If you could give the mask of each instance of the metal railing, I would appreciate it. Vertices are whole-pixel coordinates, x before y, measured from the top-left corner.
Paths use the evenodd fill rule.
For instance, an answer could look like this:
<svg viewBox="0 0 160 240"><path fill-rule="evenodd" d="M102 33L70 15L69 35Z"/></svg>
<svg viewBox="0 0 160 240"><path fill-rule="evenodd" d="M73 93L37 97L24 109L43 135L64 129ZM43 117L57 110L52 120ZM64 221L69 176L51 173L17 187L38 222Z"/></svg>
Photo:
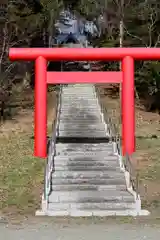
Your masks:
<svg viewBox="0 0 160 240"><path fill-rule="evenodd" d="M131 186L136 193L136 199L139 199L139 175L137 170L136 172L136 170L133 166L131 159L131 155L130 157L127 153L124 159L124 164L125 170L129 172L130 173L129 178L130 176L129 184L129 188L131 188Z"/></svg>
<svg viewBox="0 0 160 240"><path fill-rule="evenodd" d="M60 87L57 98L56 109L56 118L53 123L52 126L53 131L52 132L52 136L49 140L48 145L48 155L46 164L45 168L44 179L44 200L48 201L48 198L51 191L51 180L52 174L54 170L54 158L56 153L55 152L56 139L58 132L58 128L61 103L61 92L62 90L61 85Z"/></svg>
<svg viewBox="0 0 160 240"><path fill-rule="evenodd" d="M108 132L111 139L110 140L114 142L116 150L119 156L122 156L121 147L121 137L119 131L120 119L118 119L118 124L116 125L114 121L113 123L112 117L109 116L109 113L104 105L100 99L100 93L98 87L95 87L96 94L100 105L101 107L102 114L104 114L104 119L106 123L108 128ZM126 154L122 161L122 164L126 172L127 171L129 174L129 185L128 187L133 189L136 193L136 198L139 199L139 176L138 172L134 167L132 163L132 160L130 155Z"/></svg>

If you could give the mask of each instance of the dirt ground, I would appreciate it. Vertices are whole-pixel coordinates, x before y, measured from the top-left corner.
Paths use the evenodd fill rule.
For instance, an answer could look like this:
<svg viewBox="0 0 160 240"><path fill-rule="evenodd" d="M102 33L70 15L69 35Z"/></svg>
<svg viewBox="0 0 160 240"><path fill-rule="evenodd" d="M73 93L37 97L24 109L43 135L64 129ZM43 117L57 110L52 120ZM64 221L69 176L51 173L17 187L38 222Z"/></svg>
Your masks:
<svg viewBox="0 0 160 240"><path fill-rule="evenodd" d="M160 115L156 113L148 112L145 111L142 105L136 104L135 112L136 122L136 151L132 157L132 164L138 173L139 177L139 188L142 201L143 208L145 208L158 215L160 212L160 152ZM120 102L119 98L106 94L105 96L103 88L108 87L103 85L98 87L101 92L101 100L107 110L108 115L112 117L114 123L119 130L121 136L121 127L120 106Z"/></svg>
<svg viewBox="0 0 160 240"><path fill-rule="evenodd" d="M103 223L99 221L97 223L91 222L91 218L87 224L86 221L81 222L81 224L74 221L72 223L56 222L54 220L37 222L35 223L25 224L16 226L10 225L0 225L0 238L2 239L9 240L13 239L20 240L28 240L28 239L32 240L36 239L43 240L57 239L62 240L73 240L77 239L82 240L96 240L98 237L102 240L110 239L111 240L124 240L124 234L126 238L132 240L138 240L142 239L149 240L158 240L160 232L159 225L143 225L145 224L137 225L124 223L122 224L117 224L116 222L112 222L107 221Z"/></svg>

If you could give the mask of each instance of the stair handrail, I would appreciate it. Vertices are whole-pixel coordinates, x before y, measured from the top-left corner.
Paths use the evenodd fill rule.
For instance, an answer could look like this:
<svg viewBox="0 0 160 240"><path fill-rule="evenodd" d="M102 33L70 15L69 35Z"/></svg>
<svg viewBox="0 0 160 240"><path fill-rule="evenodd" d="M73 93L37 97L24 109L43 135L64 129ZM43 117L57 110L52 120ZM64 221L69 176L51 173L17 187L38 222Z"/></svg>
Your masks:
<svg viewBox="0 0 160 240"><path fill-rule="evenodd" d="M62 87L61 84L57 95L56 106L56 117L52 125L52 135L50 139L48 141L48 154L46 163L45 167L44 180L44 200L47 201L48 201L48 198L51 191L51 181L52 173L54 170L54 159L56 152L55 153L56 138L58 134L58 127L60 114L61 100Z"/></svg>
<svg viewBox="0 0 160 240"><path fill-rule="evenodd" d="M98 87L95 87L96 90L98 101L101 107L102 114L107 113L104 115L108 116L104 119L106 123L108 128L108 132L111 139L115 144L116 146L116 150L119 156L122 156L121 147L121 137L118 129L119 129L117 125L120 125L120 120L118 117L118 124L116 125L113 121L111 117L110 118L109 113L104 105L100 99L100 92ZM138 172L133 165L131 156L127 153L125 157L123 159L123 163L122 163L125 170L126 171L129 173L129 185L128 187L133 189L136 194L136 199L140 199L139 192L139 174Z"/></svg>
<svg viewBox="0 0 160 240"><path fill-rule="evenodd" d="M141 198L139 196L140 193L139 188L139 174L134 167L132 163L132 159L130 155L127 152L126 155L124 159L124 164L125 170L129 172L129 178L130 176L129 183L129 187L133 189L136 193L136 199L137 199Z"/></svg>

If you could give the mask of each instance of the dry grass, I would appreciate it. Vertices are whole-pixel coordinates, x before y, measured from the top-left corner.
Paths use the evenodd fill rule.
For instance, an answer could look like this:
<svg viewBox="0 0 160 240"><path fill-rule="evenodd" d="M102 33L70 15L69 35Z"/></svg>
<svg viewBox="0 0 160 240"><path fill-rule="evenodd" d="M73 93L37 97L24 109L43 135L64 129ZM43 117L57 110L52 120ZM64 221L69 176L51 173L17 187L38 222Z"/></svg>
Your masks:
<svg viewBox="0 0 160 240"><path fill-rule="evenodd" d="M0 184L0 212L10 215L21 213L26 214L34 214L35 209L39 208L43 186L44 170L45 160L43 159L35 158L33 155L33 130L34 126L33 122L34 106L33 102L34 98L34 94L32 90L29 89L29 91L25 91L22 96L22 94L17 95L16 102L16 107L18 114L14 119L7 121L2 125L0 127ZM50 132L53 121L55 115L54 108L56 100L55 93L48 93L48 132Z"/></svg>
<svg viewBox="0 0 160 240"><path fill-rule="evenodd" d="M148 209L152 212L156 212L158 214L160 211L160 163L160 117L157 113L153 113L145 112L142 107L136 106L136 151L132 159L134 167L139 171L140 185L140 192L142 200L143 207ZM112 118L115 124L120 126L118 126L120 131L121 127L119 122L118 119L120 119L120 103L118 98L113 98L108 96L104 96L102 91L101 100L106 107L109 114Z"/></svg>

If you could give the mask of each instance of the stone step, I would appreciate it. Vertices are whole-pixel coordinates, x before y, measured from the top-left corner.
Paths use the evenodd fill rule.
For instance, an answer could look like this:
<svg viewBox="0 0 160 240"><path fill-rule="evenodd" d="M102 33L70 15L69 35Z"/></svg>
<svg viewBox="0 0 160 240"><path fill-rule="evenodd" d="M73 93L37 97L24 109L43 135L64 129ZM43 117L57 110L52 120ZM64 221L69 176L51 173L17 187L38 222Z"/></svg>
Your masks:
<svg viewBox="0 0 160 240"><path fill-rule="evenodd" d="M109 166L103 165L104 166L97 165L99 166L91 164L88 166L87 164L81 165L71 164L67 163L66 165L59 165L55 164L54 167L55 171L113 171L118 172L120 171L120 167L118 165L117 167L113 166Z"/></svg>
<svg viewBox="0 0 160 240"><path fill-rule="evenodd" d="M86 94L88 93L88 95L95 94L93 95L97 95L95 93L95 89L93 88L85 88L79 87L77 88L74 87L70 88L66 88L63 90L61 91L63 91L63 95L68 95L69 94L73 95L77 93L78 93L78 96L82 96L80 95L83 94L81 95Z"/></svg>
<svg viewBox="0 0 160 240"><path fill-rule="evenodd" d="M88 154L86 155L91 154L91 156L103 153L105 158L107 152L113 150L114 146L115 145L111 142L109 137L100 138L94 139L96 138L71 138L71 140L66 137L66 141L63 140L63 137L61 142L61 137L56 144L56 149L59 150L66 150L69 152L82 152L83 155L84 151L88 152L86 153ZM83 142L84 140L84 144Z"/></svg>
<svg viewBox="0 0 160 240"><path fill-rule="evenodd" d="M66 95L69 94L74 95L75 93L79 93L79 96L81 96L81 94L89 94L87 95L95 94L95 89L94 88L90 88L78 87L72 87L70 88L65 88L63 92L65 96Z"/></svg>
<svg viewBox="0 0 160 240"><path fill-rule="evenodd" d="M98 130L98 129L102 131L102 130L105 131L105 125L102 121L94 124L89 122L89 120L86 124L86 121L75 121L77 122L72 121L72 122L70 121L66 122L61 120L59 123L59 126L64 127L62 126L66 127L66 126L70 128L74 127L83 128L87 128L91 129L95 130L94 129Z"/></svg>
<svg viewBox="0 0 160 240"><path fill-rule="evenodd" d="M106 191L102 190L104 191L73 191L75 192L69 191L52 191L52 192L49 197L49 202L52 203L66 203L95 203L93 202L102 203L106 203L129 202L134 202L134 196L125 191L111 190Z"/></svg>
<svg viewBox="0 0 160 240"><path fill-rule="evenodd" d="M52 175L53 182L55 178L76 179L92 179L96 178L109 180L110 179L120 179L125 180L124 175L124 173L119 171L115 172L117 171L102 170L104 171L96 170L83 170L75 171L70 170L66 171L55 171Z"/></svg>
<svg viewBox="0 0 160 240"><path fill-rule="evenodd" d="M96 103L97 102L90 104L92 103L87 103L87 104L85 107L83 103L79 102L75 103L77 102L66 102L65 100L65 104L62 105L61 103L61 110L65 111L69 109L73 111L77 111L77 110L86 112L88 111L92 111L97 112L95 111L101 110L100 105Z"/></svg>
<svg viewBox="0 0 160 240"><path fill-rule="evenodd" d="M87 107L92 107L97 106L97 107L99 106L100 108L99 101L97 99L93 98L89 98L89 96L85 97L87 98L83 97L79 98L75 96L73 97L62 97L61 100L61 105L62 107L66 105L67 105L71 107L72 106L78 107L79 106L83 106L84 108Z"/></svg>
<svg viewBox="0 0 160 240"><path fill-rule="evenodd" d="M79 101L74 101L72 102L68 100L69 101L64 101L63 105L62 103L61 105L61 109L65 110L66 109L72 108L74 109L78 109L76 108L80 109L89 110L87 109L94 110L101 109L101 108L98 102L97 101L87 102L87 103L85 106L83 102Z"/></svg>
<svg viewBox="0 0 160 240"><path fill-rule="evenodd" d="M94 123L99 122L103 122L104 124L104 120L98 115L98 116L92 114L90 115L84 116L86 115L80 115L68 114L60 113L60 120L64 122L64 123L68 123L69 121L73 124L75 124L76 121L83 123L86 122L90 122L90 124L94 122Z"/></svg>
<svg viewBox="0 0 160 240"><path fill-rule="evenodd" d="M74 87L65 88L64 90L64 94L68 93L66 92L71 92L71 94L75 94L75 92L78 92L79 94L83 93L81 94L86 93L95 93L95 91L94 87L89 87L91 86L87 87L88 86L84 87L80 87L82 86L77 87L73 86Z"/></svg>
<svg viewBox="0 0 160 240"><path fill-rule="evenodd" d="M96 152L98 151L107 151L111 149L113 149L113 144L112 142L98 143L78 143L74 142L76 143L57 143L56 145L56 149L58 150L62 150L75 151L76 148L76 151L91 151L91 154L92 155L93 155L92 153L95 152L97 153L95 154L101 154L101 152ZM105 155L104 156L105 158Z"/></svg>
<svg viewBox="0 0 160 240"><path fill-rule="evenodd" d="M98 108L100 108L100 105L98 101L96 100L98 99L84 99L83 97L78 99L79 98L74 97L72 101L71 100L70 98L66 99L68 98L65 99L61 98L61 104L62 102L61 107L63 108L68 107L66 108L74 107L72 108L76 107L76 108L78 107L85 108L83 109L88 108L93 108L93 109L97 107ZM84 104L85 101L85 106Z"/></svg>
<svg viewBox="0 0 160 240"><path fill-rule="evenodd" d="M81 123L88 125L92 124L91 125L105 124L107 128L107 125L104 120L100 119L100 118L98 119L94 118L90 118L88 119L80 117L80 119L78 116L74 116L73 119L71 115L65 116L63 117L61 114L60 117L59 124L61 123L65 124L71 122L72 122L73 126L75 124L83 124Z"/></svg>
<svg viewBox="0 0 160 240"><path fill-rule="evenodd" d="M82 95L85 94L87 95L88 93L89 96L93 94L96 96L95 91L95 89L93 88L85 88L87 89L83 88L66 88L65 90L64 88L63 95L69 95L70 94L72 96L77 93L78 93L78 96L81 96L82 93Z"/></svg>
<svg viewBox="0 0 160 240"><path fill-rule="evenodd" d="M88 85L88 87L86 83L86 85L81 84L83 85L79 84L80 85L75 84L73 85L69 85L66 89L65 87L64 91L68 91L70 88L73 92L73 88L75 91L80 89L82 91L87 91L85 92L89 91L93 91L94 93L95 89L94 85Z"/></svg>
<svg viewBox="0 0 160 240"><path fill-rule="evenodd" d="M130 216L134 217L138 215L139 215L139 214L136 209L113 210L94 210L90 209L86 210L79 210L75 209L69 210L66 211L66 210L53 211L49 210L44 212L38 211L36 213L37 216L48 216L60 217L64 216L73 217L98 217L121 216ZM149 212L145 210L141 210L140 215L140 216L145 216L149 215Z"/></svg>
<svg viewBox="0 0 160 240"><path fill-rule="evenodd" d="M85 98L79 99L74 98L73 100L69 99L61 99L61 107L64 111L67 108L68 109L72 108L76 110L77 109L81 109L88 110L88 109L92 110L101 109L99 102L95 99L91 100L85 99L87 100L83 99Z"/></svg>
<svg viewBox="0 0 160 240"><path fill-rule="evenodd" d="M81 126L82 124L87 126L98 125L102 126L103 125L106 129L107 131L108 127L107 125L103 120L99 119L100 120L96 119L98 120L92 119L93 120L81 119L83 118L79 119L78 118L76 119L68 118L64 117L66 118L60 118L59 125L62 124L64 125L69 124L75 126L73 125L77 125Z"/></svg>
<svg viewBox="0 0 160 240"><path fill-rule="evenodd" d="M75 86L63 89L62 90L64 94L64 95L70 93L74 95L77 91L79 94L80 97L81 95L80 94L86 93L87 94L88 93L89 94L93 93L92 94L94 93L95 95L95 91L94 87L90 88L91 87L76 87L78 86L74 87Z"/></svg>
<svg viewBox="0 0 160 240"><path fill-rule="evenodd" d="M94 97L92 98L90 97L89 99L89 96L85 97L83 96L79 98L80 97L73 96L75 97L62 97L61 100L61 106L64 107L66 107L64 106L79 108L77 107L85 108L89 108L100 107L99 101L95 98Z"/></svg>
<svg viewBox="0 0 160 240"><path fill-rule="evenodd" d="M101 110L100 106L96 105L94 105L91 107L92 106L88 106L84 107L82 104L78 103L73 105L75 106L72 106L72 104L73 103L68 103L68 105L70 104L70 106L65 107L64 105L61 109L61 113L63 110L63 112L70 111L74 113L78 113L76 114L81 113L81 114L83 113L87 114L89 112L93 112L94 114L98 113L99 115L101 112ZM90 105L90 103L87 103L87 105Z"/></svg>
<svg viewBox="0 0 160 240"><path fill-rule="evenodd" d="M95 92L95 86L92 84L80 84L74 83L76 84L69 84L67 88L68 89L84 89L84 91L87 90L94 90Z"/></svg>
<svg viewBox="0 0 160 240"><path fill-rule="evenodd" d="M85 132L79 130L79 132L75 130L76 131L72 130L73 131L69 130L65 130L67 131L60 130L59 132L59 136L62 137L81 137L88 138L86 137L91 138L104 138L110 135L108 134L103 131L96 130L94 131L90 131L88 128L88 131L83 131Z"/></svg>
<svg viewBox="0 0 160 240"><path fill-rule="evenodd" d="M113 143L111 142L103 142L93 143L95 142L83 143L76 142L72 143L57 143L56 145L57 149L60 148L65 148L65 150L67 146L67 149L80 149L78 150L84 149L86 151L90 150L92 151L103 150L107 149L107 150L113 147Z"/></svg>
<svg viewBox="0 0 160 240"><path fill-rule="evenodd" d="M81 121L77 119L76 121L76 119L72 119L68 120L65 118L61 117L61 114L60 116L59 127L60 125L62 126L66 126L70 128L68 129L72 129L73 127L77 129L77 131L83 130L82 131L84 130L82 129L86 129L87 132L89 132L89 130L93 130L101 132L105 132L106 131L108 127L107 126L103 120L100 121L100 120L96 122L95 120L90 120L92 121L86 119Z"/></svg>
<svg viewBox="0 0 160 240"><path fill-rule="evenodd" d="M119 161L113 161L115 162L109 161L104 161L106 160L102 161L103 160L99 161L95 161L89 160L90 161L85 160L81 161L82 160L73 160L75 159L70 160L66 158L67 159L63 160L61 158L60 162L58 158L54 159L54 166L57 167L73 167L73 168L77 166L78 167L83 167L85 168L94 167L92 166L97 167L102 167L104 166L109 168L107 169L120 169L118 162Z"/></svg>
<svg viewBox="0 0 160 240"><path fill-rule="evenodd" d="M102 119L100 115L97 116L96 114L96 116L92 115L87 116L87 117L84 115L79 115L81 116L75 115L65 114L61 113L60 116L60 118L61 116L60 121L64 121L64 120L68 121L72 121L72 122L76 121L81 122L86 122L84 121L89 122L93 122L94 120L94 123L98 122L102 122Z"/></svg>
<svg viewBox="0 0 160 240"><path fill-rule="evenodd" d="M66 92L63 94L61 96L62 99L66 99L71 100L69 99L82 100L88 101L93 100L98 100L96 95L92 92L89 93L81 91L83 92L80 93L75 91L74 93L68 92L68 93Z"/></svg>
<svg viewBox="0 0 160 240"><path fill-rule="evenodd" d="M71 91L66 92L68 91L66 91L62 93L61 97L64 98L71 99L69 98L74 99L72 98L79 99L83 99L83 98L87 100L96 100L97 98L94 92L88 92L90 91L86 92L88 91L85 92L82 90L77 91L73 90Z"/></svg>
<svg viewBox="0 0 160 240"><path fill-rule="evenodd" d="M93 98L94 99L89 99L89 97L88 97L85 99L84 97L78 98L77 97L69 98L64 97L64 99L62 96L61 101L61 107L74 107L91 108L100 107L99 101L97 99Z"/></svg>
<svg viewBox="0 0 160 240"><path fill-rule="evenodd" d="M89 95L94 94L95 96L95 89L93 88L85 88L87 89L80 87L77 88L73 87L71 88L65 88L63 92L64 95L68 95L71 94L72 96L77 93L80 94L77 96L80 96L84 94Z"/></svg>
<svg viewBox="0 0 160 240"><path fill-rule="evenodd" d="M94 87L90 87L89 85L89 87L85 86L84 87L80 86L72 86L68 87L62 90L64 90L64 93L71 91L71 94L73 94L77 91L80 93L86 92L86 93L90 92L94 93L95 91Z"/></svg>
<svg viewBox="0 0 160 240"><path fill-rule="evenodd" d="M91 160L93 155L94 156L99 160L103 157L106 156L106 160L115 159L115 156L113 154L113 150L114 149L110 148L103 150L103 149L98 151L102 151L100 153L97 151L96 153L96 148L94 151L94 148L92 153L92 150L88 150L88 151L84 149L84 152L83 149L73 149L73 151L70 147L70 150L63 148L65 149L56 149L56 155L59 156L59 155L64 156L68 156L77 158L77 157L82 159L82 158L86 157L86 154L88 158L89 156Z"/></svg>
<svg viewBox="0 0 160 240"><path fill-rule="evenodd" d="M71 89L73 88L76 89L92 90L96 91L95 90L95 86L92 84L79 84L75 83L77 84L72 84L68 85L68 89L72 88Z"/></svg>
<svg viewBox="0 0 160 240"><path fill-rule="evenodd" d="M72 91L70 92L74 94L75 90L76 91L80 90L80 92L85 91L83 92L87 91L86 92L90 91L95 92L94 86L89 86L91 85L85 86L80 86L82 85L76 86L78 85L72 85L74 86L69 85L69 87L65 88L64 91L66 92L70 90ZM73 91L74 89L74 92Z"/></svg>
<svg viewBox="0 0 160 240"><path fill-rule="evenodd" d="M69 88L73 88L71 87L76 88L80 87L83 88L94 88L94 85L89 83L90 84L85 84L77 83L79 84L76 83L67 85L68 87Z"/></svg>
<svg viewBox="0 0 160 240"><path fill-rule="evenodd" d="M89 99L93 100L96 100L97 98L97 97L94 92L88 91L89 92L85 91L81 90L81 89L78 91L75 90L69 91L68 92L66 88L66 91L62 93L62 96L60 97L65 98L71 99L70 98L80 99L84 99L83 98L87 100Z"/></svg>
<svg viewBox="0 0 160 240"><path fill-rule="evenodd" d="M75 118L70 115L67 116L69 117L61 118L60 117L59 123L64 123L62 124L66 123L70 123L68 122L72 121L72 124L83 124L81 123L88 125L93 125L104 124L104 123L101 118L97 119L99 118L96 119L96 118L89 119L89 120L82 117L78 118Z"/></svg>
<svg viewBox="0 0 160 240"><path fill-rule="evenodd" d="M66 115L68 114L78 116L80 117L83 116L81 117L85 116L86 118L94 115L95 116L100 116L101 114L101 110L99 109L85 109L78 107L76 108L78 109L74 109L70 107L71 108L60 109L60 115L63 116L61 115Z"/></svg>
<svg viewBox="0 0 160 240"><path fill-rule="evenodd" d="M72 116L73 120L78 117L81 119L88 119L88 120L93 118L94 119L101 119L101 114L100 116L101 112L99 111L100 112L96 111L79 111L78 108L75 112L75 110L73 111L70 109L65 110L67 111L60 111L60 115L61 117L65 117Z"/></svg>
<svg viewBox="0 0 160 240"><path fill-rule="evenodd" d="M67 85L69 86L65 89L79 89L90 90L94 90L95 92L95 88L93 84L79 84L75 83L77 84L73 84Z"/></svg>
<svg viewBox="0 0 160 240"><path fill-rule="evenodd" d="M70 107L77 107L75 108L80 107L85 108L90 107L92 108L93 106L93 108L97 106L98 107L100 107L99 101L93 97L94 98L88 97L90 96L85 97L83 96L79 98L75 96L73 97L62 97L61 100L61 106L63 107L67 105Z"/></svg>
<svg viewBox="0 0 160 240"><path fill-rule="evenodd" d="M95 203L97 202L89 203L91 202L86 202L84 203L49 203L48 211L49 210L54 211L58 211L75 210L90 210L88 211L97 210L118 210L131 209L135 209L135 203L120 202L116 203L99 202Z"/></svg>
<svg viewBox="0 0 160 240"><path fill-rule="evenodd" d="M91 106L100 106L99 103L99 101L93 97L92 98L88 96L86 97L82 96L84 97L79 97L73 96L75 97L68 97L64 96L66 97L61 97L61 106L69 105L72 106L72 105L76 106L80 105L81 107L83 104L84 108L86 105Z"/></svg>
<svg viewBox="0 0 160 240"><path fill-rule="evenodd" d="M77 89L65 89L65 90L62 94L63 97L83 97L83 96L96 98L96 94L95 93L92 89L90 90L88 89L84 91L84 89L80 89L81 88Z"/></svg>
<svg viewBox="0 0 160 240"><path fill-rule="evenodd" d="M82 110L87 111L88 109L91 110L95 111L99 109L100 111L101 109L101 107L97 101L98 100L88 100L90 101L82 99L76 100L77 99L71 100L64 99L62 100L61 101L61 109L65 111L67 109L72 109L70 108L77 110Z"/></svg>
<svg viewBox="0 0 160 240"><path fill-rule="evenodd" d="M62 96L75 96L80 97L84 95L87 96L88 94L89 98L91 96L97 97L96 96L94 89L81 89L83 88L76 89L74 88L70 89L66 88L65 91L62 92Z"/></svg>
<svg viewBox="0 0 160 240"><path fill-rule="evenodd" d="M63 109L61 110L60 108L60 112L63 113L65 114L63 115L69 114L67 113L71 114L71 113L76 115L77 116L81 117L82 116L83 118L84 114L86 116L95 116L99 117L100 113L101 115L101 110L99 109L100 110L96 109L92 110L93 109L87 109L83 108L85 109L79 107L78 105L77 107L73 109L72 107L68 108L67 107L64 111Z"/></svg>
<svg viewBox="0 0 160 240"><path fill-rule="evenodd" d="M122 190L127 191L126 185L92 185L85 183L87 184L80 184L82 185L77 184L65 185L52 185L52 191L70 191L85 190L89 190L87 191L93 190L91 191L96 190Z"/></svg>
<svg viewBox="0 0 160 240"><path fill-rule="evenodd" d="M98 155L98 154L92 157L93 156L86 156L84 152L83 155L82 155L78 153L77 156L70 156L68 153L68 156L64 155L55 156L54 159L54 163L59 162L60 165L62 161L63 162L73 162L71 163L76 162L74 163L80 162L81 165L85 164L85 162L92 162L92 164L95 164L95 161L98 165L98 161L101 165L101 163L111 165L115 165L119 164L118 157L117 155L105 156L104 156L101 154Z"/></svg>
<svg viewBox="0 0 160 240"><path fill-rule="evenodd" d="M106 126L102 124L100 125L91 125L83 124L83 122L79 124L67 123L60 123L59 126L59 130L65 131L66 129L69 130L76 130L80 131L78 130L82 129L82 131L87 131L89 130L94 131L94 130L98 131L98 130L102 131L106 131L105 127Z"/></svg>
<svg viewBox="0 0 160 240"><path fill-rule="evenodd" d="M54 179L52 176L52 185L81 185L85 184L92 185L101 185L105 186L110 185L121 185L126 184L125 179L121 177L117 178L119 177L109 179L105 178L96 178L98 179L92 178L61 178L57 178L54 176ZM54 173L52 174L54 175Z"/></svg>
<svg viewBox="0 0 160 240"><path fill-rule="evenodd" d="M103 123L103 124L105 123L103 119L98 116L99 117L91 115L90 116L86 116L82 115L84 116L80 115L82 116L67 114L62 113L58 116L60 116L60 121L64 123L72 122L70 123L75 124L75 122L85 123L85 125L87 121L90 125L92 123L96 124L99 123Z"/></svg>
<svg viewBox="0 0 160 240"><path fill-rule="evenodd" d="M79 96L80 97L84 95L87 96L92 96L92 95L96 97L96 95L94 89L90 89L76 88L66 88L62 93L63 96ZM78 92L78 95L77 94Z"/></svg>
<svg viewBox="0 0 160 240"><path fill-rule="evenodd" d="M68 89L72 88L71 89L73 88L76 89L92 90L95 91L95 86L92 84L79 84L75 83L77 84L68 85Z"/></svg>
<svg viewBox="0 0 160 240"><path fill-rule="evenodd" d="M92 102L98 103L98 101L97 97L93 94L90 94L82 93L80 96L79 93L75 93L75 95L71 94L65 94L63 95L62 93L61 98L61 100L65 102L65 100L69 102L70 101L74 102L74 99L77 103L79 101L87 103Z"/></svg>

